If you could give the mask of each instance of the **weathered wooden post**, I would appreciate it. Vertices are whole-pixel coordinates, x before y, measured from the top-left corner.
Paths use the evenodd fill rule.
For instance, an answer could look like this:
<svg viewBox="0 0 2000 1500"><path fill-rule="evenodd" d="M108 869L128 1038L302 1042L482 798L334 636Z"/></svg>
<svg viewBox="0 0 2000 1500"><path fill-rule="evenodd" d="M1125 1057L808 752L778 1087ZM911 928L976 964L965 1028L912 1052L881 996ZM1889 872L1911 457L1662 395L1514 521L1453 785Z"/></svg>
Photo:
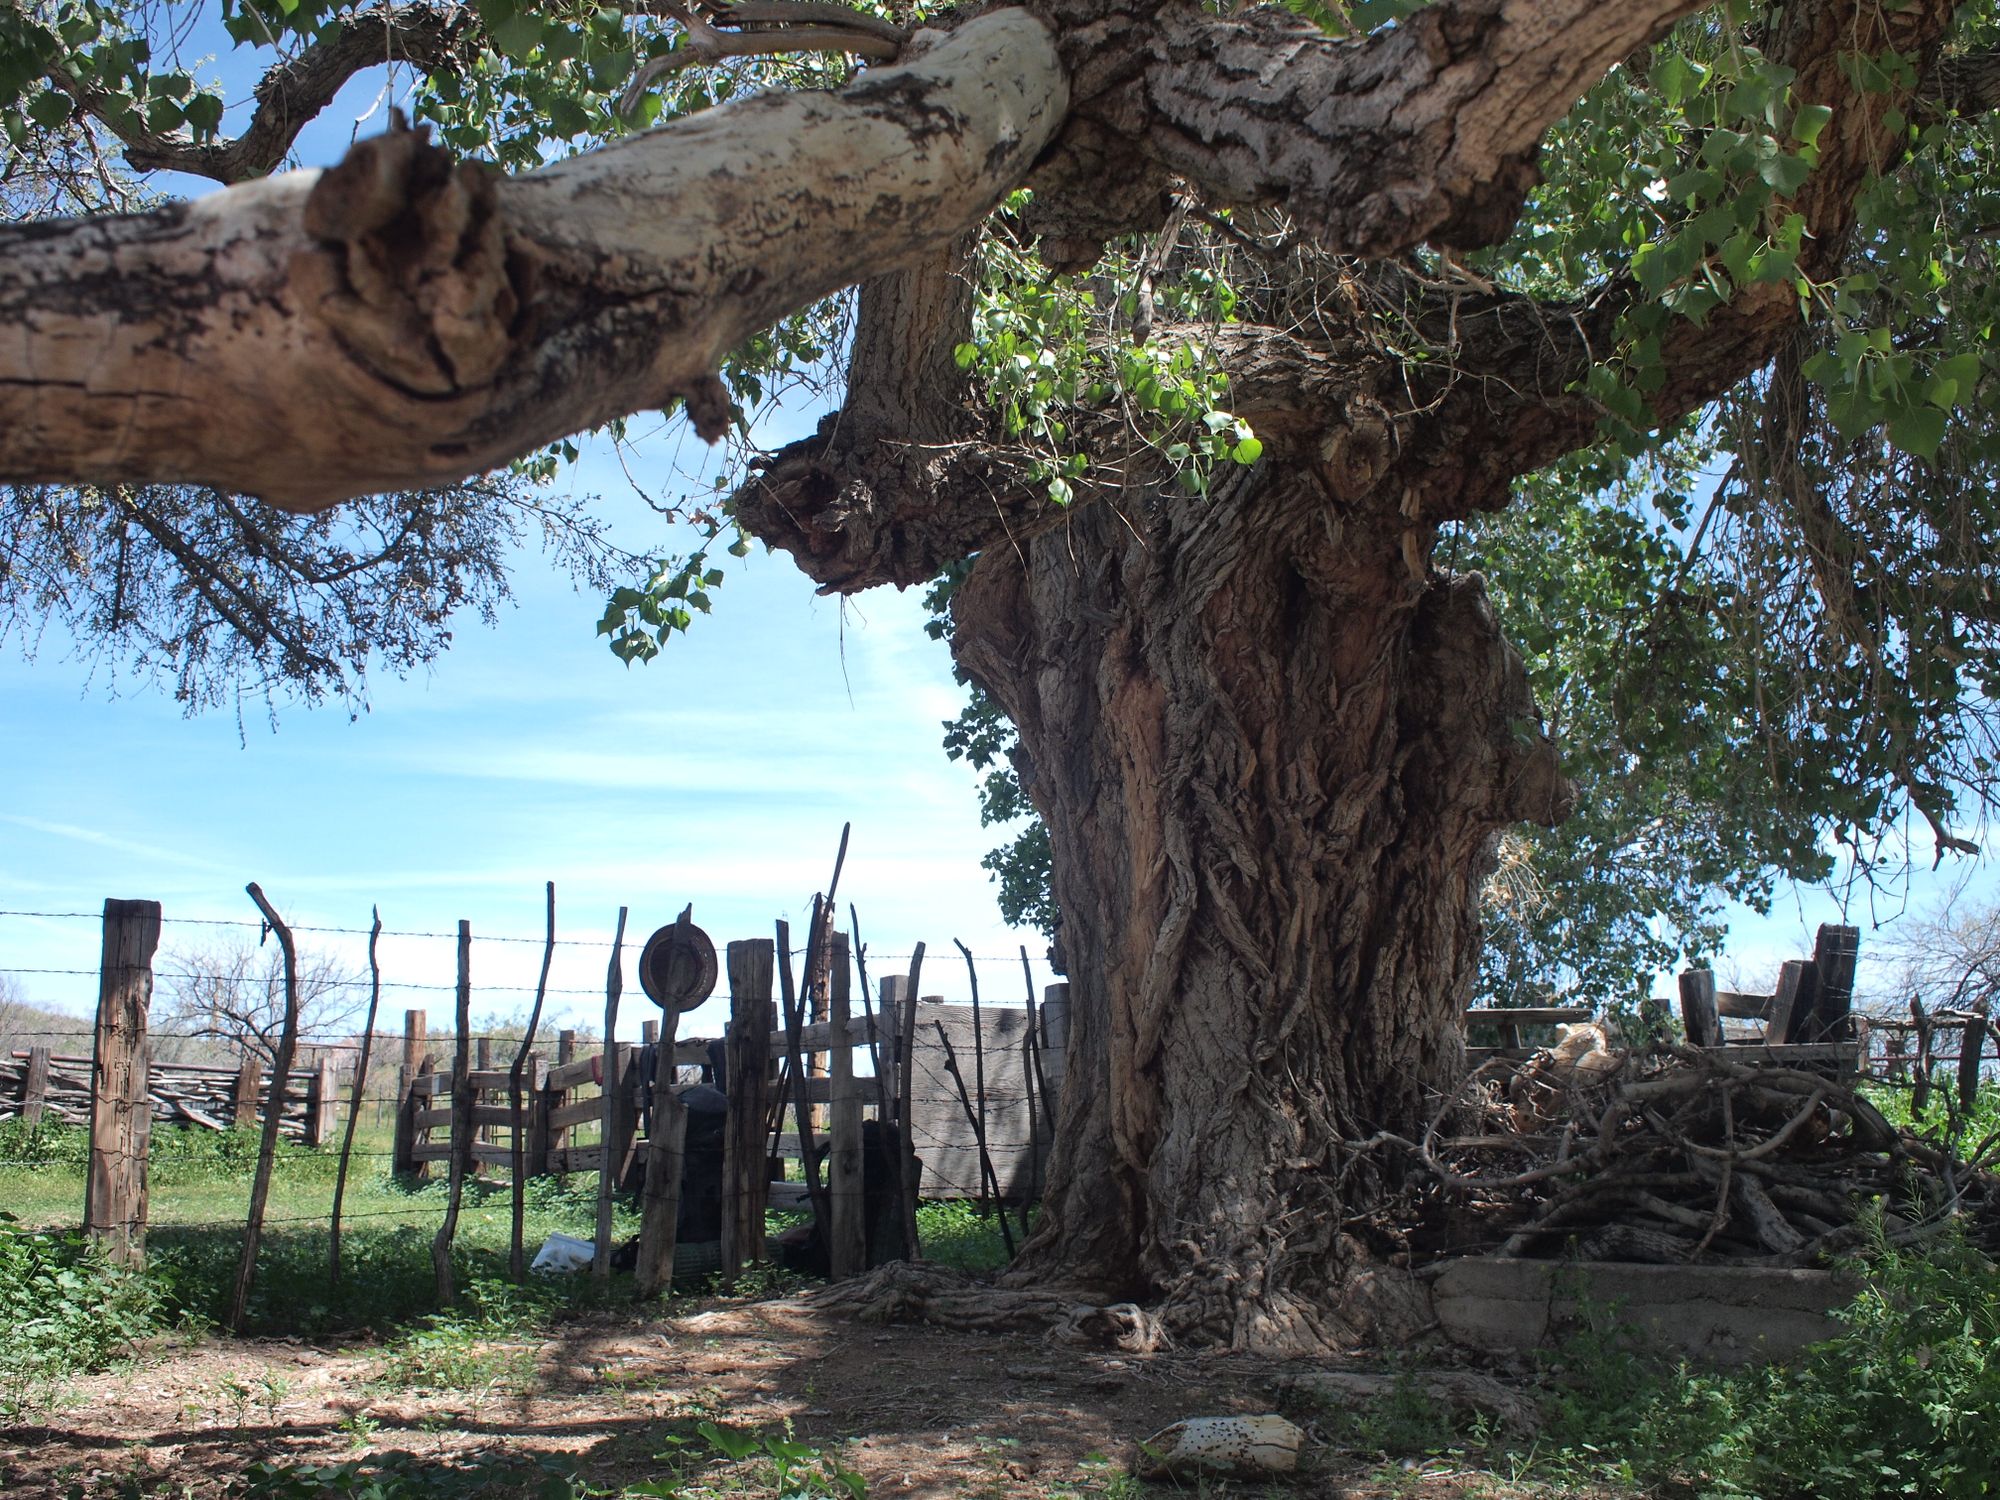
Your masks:
<svg viewBox="0 0 2000 1500"><path fill-rule="evenodd" d="M25 1126L37 1126L43 1118L49 1086L51 1049L45 1045L30 1047L24 1068L20 1096L21 1118Z"/></svg>
<svg viewBox="0 0 2000 1500"><path fill-rule="evenodd" d="M679 1014L669 999L662 1007L666 1025L651 1020L642 1024L642 1034L655 1052L654 1080L648 1111L649 1121L640 1244L635 1270L636 1289L641 1296L659 1295L670 1289L673 1275L684 1164L686 1107L675 1090L676 1070L672 1058Z"/></svg>
<svg viewBox="0 0 2000 1500"><path fill-rule="evenodd" d="M849 1034L851 995L849 940L844 933L829 934L829 1111L829 1272L834 1280L860 1274L867 1267L861 1087L853 1069L852 1039Z"/></svg>
<svg viewBox="0 0 2000 1500"><path fill-rule="evenodd" d="M492 1055L491 1038L481 1035L475 1040L473 1068L482 1073L490 1073L492 1069ZM490 1144L495 1140L494 1127L489 1123L476 1123L474 1129L474 1140L481 1145ZM472 1101L475 1113L483 1102L484 1088L475 1086ZM475 1176L483 1174L485 1164L475 1156L470 1169Z"/></svg>
<svg viewBox="0 0 2000 1500"><path fill-rule="evenodd" d="M571 1142L571 1127L554 1125L552 1118L545 1131L552 1170L568 1171L566 1152ZM575 1061L577 1037L575 1029L560 1029L558 1033L557 1068ZM566 1086L558 1089L551 1083L546 1102L550 1117L573 1101L573 1090Z"/></svg>
<svg viewBox="0 0 2000 1500"><path fill-rule="evenodd" d="M85 1228L113 1261L135 1267L143 1262L147 1211L147 1168L151 1118L146 1030L153 979L151 964L161 936L161 905L154 901L108 899L103 911L99 1001L95 1027L89 1163L84 1214Z"/></svg>
<svg viewBox="0 0 2000 1500"><path fill-rule="evenodd" d="M418 1136L416 1114L425 1102L418 1098L418 1080L424 1059L427 1033L427 1012L421 1009L406 1010L402 1063L399 1076L392 1165L396 1175L410 1181L422 1180L426 1167L414 1157Z"/></svg>
<svg viewBox="0 0 2000 1500"><path fill-rule="evenodd" d="M1974 1012L1965 1022L1962 1029L1957 1081L1961 1112L1970 1115L1976 1103L1980 1077L1980 1067L1989 1022L1984 1012Z"/></svg>
<svg viewBox="0 0 2000 1500"><path fill-rule="evenodd" d="M746 1263L764 1260L769 1171L765 1127L769 1106L769 1078L775 950L770 939L730 942L725 950L732 1013L726 1036L724 1089L728 1102L723 1171L721 1245L722 1275L732 1282Z"/></svg>
<svg viewBox="0 0 2000 1500"><path fill-rule="evenodd" d="M1680 1003L1688 1044L1700 1048L1716 1047L1722 1044L1720 1018L1715 999L1715 985L1713 972L1706 969L1690 969L1679 975Z"/></svg>
<svg viewBox="0 0 2000 1500"><path fill-rule="evenodd" d="M232 1125L238 1130L254 1130L259 1126L261 1117L263 1062L255 1053L246 1053L241 1062L232 1092Z"/></svg>
<svg viewBox="0 0 2000 1500"><path fill-rule="evenodd" d="M305 1144L316 1147L326 1144L331 1138L336 1127L338 1088L334 1065L330 1058L323 1056L318 1062L308 1089L308 1103L305 1134Z"/></svg>
<svg viewBox="0 0 2000 1500"><path fill-rule="evenodd" d="M462 919L458 922L456 957L455 1030L450 1106L448 1192L446 1212L432 1242L432 1257L438 1304L449 1309L455 1302L455 1285L451 1258L465 1180L474 1158L473 1098L469 1029L470 1013L470 924Z"/></svg>

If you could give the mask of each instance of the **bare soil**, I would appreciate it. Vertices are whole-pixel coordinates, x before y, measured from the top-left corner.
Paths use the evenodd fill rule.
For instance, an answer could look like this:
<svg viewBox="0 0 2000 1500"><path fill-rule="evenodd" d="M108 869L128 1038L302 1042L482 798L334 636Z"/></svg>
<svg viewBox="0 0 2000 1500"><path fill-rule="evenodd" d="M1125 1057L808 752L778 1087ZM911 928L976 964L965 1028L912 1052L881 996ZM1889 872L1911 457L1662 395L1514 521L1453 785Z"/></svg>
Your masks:
<svg viewBox="0 0 2000 1500"><path fill-rule="evenodd" d="M1288 1370L1267 1361L1176 1353L1140 1356L1053 1342L1038 1334L1000 1335L856 1322L795 1297L752 1302L709 1301L671 1318L607 1312L567 1322L540 1344L516 1346L505 1388L417 1391L384 1384L385 1349L365 1344L316 1345L294 1340L204 1340L155 1348L125 1370L79 1382L76 1401L41 1425L0 1434L0 1493L10 1497L204 1497L226 1495L254 1460L317 1465L405 1452L444 1468L545 1458L608 1490L672 1473L671 1449L700 1421L796 1432L865 1477L870 1497L974 1496L994 1500L1140 1496L1153 1491L1125 1477L1139 1441L1184 1417L1279 1410L1273 1391ZM1290 1412L1313 1435L1300 1473L1269 1492L1331 1497L1580 1495L1582 1491L1508 1483L1448 1456L1417 1463L1340 1450L1311 1412ZM703 1479L735 1494L771 1493L748 1465ZM688 1442L695 1468L712 1462L706 1445Z"/></svg>

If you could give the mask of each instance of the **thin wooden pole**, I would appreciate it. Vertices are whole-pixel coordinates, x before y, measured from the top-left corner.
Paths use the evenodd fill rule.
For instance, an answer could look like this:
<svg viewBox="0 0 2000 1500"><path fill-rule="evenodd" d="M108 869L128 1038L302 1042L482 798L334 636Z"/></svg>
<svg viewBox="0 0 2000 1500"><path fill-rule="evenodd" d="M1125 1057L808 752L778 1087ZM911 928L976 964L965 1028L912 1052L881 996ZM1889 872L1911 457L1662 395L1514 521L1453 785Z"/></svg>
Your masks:
<svg viewBox="0 0 2000 1500"><path fill-rule="evenodd" d="M914 1048L919 984L925 944L919 940L915 945L903 995L899 1027L899 1105L898 1124L902 1146L902 1201L904 1220L904 1236L909 1260L922 1259L917 1217L921 1169L914 1138L913 1106Z"/></svg>
<svg viewBox="0 0 2000 1500"><path fill-rule="evenodd" d="M622 989L622 942L628 916L628 907L620 906L607 974L600 1117L601 1148L592 1270L593 1281L601 1288L609 1284L612 1239L614 1178L619 1164L612 1161L617 1143L618 1093L626 1082L618 1067L616 1024Z"/></svg>
<svg viewBox="0 0 2000 1500"><path fill-rule="evenodd" d="M371 993L353 1082L349 1115L342 1144L333 1197L330 1238L330 1283L337 1287L342 1277L341 1244L341 1214L353 1143L363 1103L381 991L378 945L382 924L378 907L371 907L372 921L368 945L368 960L371 982Z"/></svg>
<svg viewBox="0 0 2000 1500"><path fill-rule="evenodd" d="M84 1218L86 1230L112 1260L136 1267L143 1262L147 1213L147 1174L151 1111L146 1031L153 977L151 964L160 938L161 908L158 902L108 899L103 914L99 1001L95 1025L89 1156Z"/></svg>
<svg viewBox="0 0 2000 1500"><path fill-rule="evenodd" d="M971 997L972 1024L975 1070L975 1089L976 1115L973 1122L983 1155L987 1116L984 1065L983 1031L978 981L972 954L962 941L954 938L954 943L961 953L967 966ZM988 1213L986 1183L990 1178L995 1204L1004 1216L1004 1204L998 1201L1002 1198L997 1179L988 1160L982 1182L978 1210L982 1218Z"/></svg>
<svg viewBox="0 0 2000 1500"><path fill-rule="evenodd" d="M458 1208L472 1156L472 923L461 920L458 925L458 995L454 1023L458 1032L451 1060L451 1171L445 1193L444 1220L431 1240L431 1270L436 1274L438 1307L450 1307L458 1295L451 1276L451 1242L458 1237Z"/></svg>
<svg viewBox="0 0 2000 1500"><path fill-rule="evenodd" d="M516 1283L526 1280L526 1262L524 1240L526 1153L524 1134L522 1082L525 1068L532 1054L551 969L556 928L555 886L552 880L546 883L546 932L544 952L533 1005L520 1048L514 1057L509 1076L512 1187L511 1191L510 1276Z"/></svg>
<svg viewBox="0 0 2000 1500"><path fill-rule="evenodd" d="M245 888L279 940L284 962L285 1010L261 1138L242 1250L225 1321L230 1332L241 1333L254 1277L256 1257L283 1114L285 1110L297 1038L299 1000L297 955L293 935L254 881Z"/></svg>

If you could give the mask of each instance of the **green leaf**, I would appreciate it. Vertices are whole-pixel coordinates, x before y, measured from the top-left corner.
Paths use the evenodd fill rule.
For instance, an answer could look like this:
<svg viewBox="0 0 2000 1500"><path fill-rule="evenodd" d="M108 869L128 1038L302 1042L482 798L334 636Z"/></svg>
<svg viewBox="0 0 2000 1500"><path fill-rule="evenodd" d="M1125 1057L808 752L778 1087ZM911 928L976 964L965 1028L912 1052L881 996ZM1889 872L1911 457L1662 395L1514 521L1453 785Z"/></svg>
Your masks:
<svg viewBox="0 0 2000 1500"><path fill-rule="evenodd" d="M1899 448L1929 461L1934 459L1945 434L1946 420L1944 413L1931 407L1914 407L1898 413L1889 420L1888 428L1891 439Z"/></svg>
<svg viewBox="0 0 2000 1500"><path fill-rule="evenodd" d="M1263 453L1263 445L1260 439L1253 436L1239 441L1233 449L1231 456L1237 464L1246 466L1256 463Z"/></svg>
<svg viewBox="0 0 2000 1500"><path fill-rule="evenodd" d="M1808 147L1815 145L1820 134L1832 117L1833 111L1829 106L1822 104L1809 104L1800 108L1793 121L1791 133L1794 139Z"/></svg>

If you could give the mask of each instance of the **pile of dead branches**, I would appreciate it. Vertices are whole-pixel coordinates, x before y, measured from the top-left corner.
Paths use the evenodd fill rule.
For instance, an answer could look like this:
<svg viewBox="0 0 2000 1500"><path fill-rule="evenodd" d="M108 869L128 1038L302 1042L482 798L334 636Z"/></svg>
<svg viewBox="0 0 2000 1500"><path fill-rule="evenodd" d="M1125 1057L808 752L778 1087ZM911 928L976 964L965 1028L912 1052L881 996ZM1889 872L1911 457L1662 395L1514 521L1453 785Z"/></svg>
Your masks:
<svg viewBox="0 0 2000 1500"><path fill-rule="evenodd" d="M1408 1143L1422 1165L1412 1189L1434 1231L1429 1248L1457 1253L1678 1263L1703 1261L1802 1267L1881 1237L1894 1246L1918 1243L1955 1225L1987 1253L2000 1255L2000 1131L1960 1155L1889 1120L1860 1092L1863 1080L1811 1070L1736 1062L1713 1050L1660 1045L1632 1052L1610 1051L1586 1039L1567 1054L1546 1051L1509 1078L1493 1063L1478 1069L1443 1103L1420 1142ZM1419 1206L1406 1201L1387 1210L1406 1213Z"/></svg>

